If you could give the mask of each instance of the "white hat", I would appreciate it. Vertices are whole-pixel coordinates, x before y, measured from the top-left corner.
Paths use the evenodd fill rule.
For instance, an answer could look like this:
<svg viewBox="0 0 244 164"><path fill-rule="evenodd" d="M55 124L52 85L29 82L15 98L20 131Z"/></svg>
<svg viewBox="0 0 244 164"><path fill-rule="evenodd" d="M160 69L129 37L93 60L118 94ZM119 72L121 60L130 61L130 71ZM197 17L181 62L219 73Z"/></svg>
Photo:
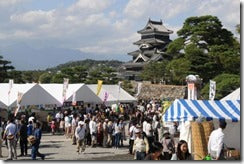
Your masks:
<svg viewBox="0 0 244 164"><path fill-rule="evenodd" d="M79 125L84 125L84 122L83 121L79 121L78 124Z"/></svg>

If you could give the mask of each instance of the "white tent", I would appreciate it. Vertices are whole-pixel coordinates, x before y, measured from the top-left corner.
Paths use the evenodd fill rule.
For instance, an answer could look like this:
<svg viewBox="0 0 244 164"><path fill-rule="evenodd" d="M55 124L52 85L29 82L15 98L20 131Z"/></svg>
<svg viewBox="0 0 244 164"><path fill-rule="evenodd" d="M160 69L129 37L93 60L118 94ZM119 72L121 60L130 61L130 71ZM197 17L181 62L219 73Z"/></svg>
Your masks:
<svg viewBox="0 0 244 164"><path fill-rule="evenodd" d="M9 85L10 84L0 84L0 90L2 90L0 97L0 98L4 103L7 106L12 107L16 107L17 105L17 98L18 92L24 93L23 94L22 100L20 104L21 106L32 105L46 105L50 104L55 105L53 104L60 105L60 102L56 99L54 97L41 87L37 84L33 83L31 84L13 84L13 86L9 95L8 97Z"/></svg>
<svg viewBox="0 0 244 164"><path fill-rule="evenodd" d="M99 95L98 95L101 100L104 101L106 91L108 93L108 97L106 102L108 103L105 103L109 105L120 102L125 103L137 102L136 101L136 99L123 89L118 87L120 86L118 85L102 85L101 91L100 91ZM97 85L95 84L90 84L92 85L86 85L96 94L97 92Z"/></svg>
<svg viewBox="0 0 244 164"><path fill-rule="evenodd" d="M72 101L73 94L75 91L76 95L76 101L81 101L93 103L100 103L102 102L87 86L83 84L69 84L68 87L66 95L66 100L68 101ZM39 85L43 88L50 94L58 100L61 105L63 101L63 84L41 84Z"/></svg>
<svg viewBox="0 0 244 164"><path fill-rule="evenodd" d="M240 88L237 89L228 95L221 99L222 100L240 100Z"/></svg>

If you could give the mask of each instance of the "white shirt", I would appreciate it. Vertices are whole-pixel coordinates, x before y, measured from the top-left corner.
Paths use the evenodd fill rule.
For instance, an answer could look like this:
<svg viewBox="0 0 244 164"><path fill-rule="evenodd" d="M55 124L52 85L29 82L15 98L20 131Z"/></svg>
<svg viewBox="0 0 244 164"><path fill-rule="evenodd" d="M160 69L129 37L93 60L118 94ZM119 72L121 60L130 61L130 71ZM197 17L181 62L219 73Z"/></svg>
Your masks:
<svg viewBox="0 0 244 164"><path fill-rule="evenodd" d="M147 121L144 121L143 124L143 132L146 132L146 129Z"/></svg>
<svg viewBox="0 0 244 164"><path fill-rule="evenodd" d="M6 136L12 135L16 135L17 133L17 128L15 124L11 123L10 123L6 126L5 133L6 131Z"/></svg>
<svg viewBox="0 0 244 164"><path fill-rule="evenodd" d="M217 128L219 129L214 130L211 134L209 138L208 147L208 153L210 153L212 151L216 151L216 158L218 158L221 152L223 146L224 134L221 128Z"/></svg>
<svg viewBox="0 0 244 164"><path fill-rule="evenodd" d="M134 125L132 125L129 130L130 134L133 134L129 136L132 136L130 138L131 140L135 140L136 136L135 135L135 129L136 129Z"/></svg>
<svg viewBox="0 0 244 164"><path fill-rule="evenodd" d="M85 135L86 126L84 124L82 128L81 129L80 125L76 128L75 135L78 140L80 140L84 139Z"/></svg>
<svg viewBox="0 0 244 164"><path fill-rule="evenodd" d="M90 134L95 133L96 133L96 122L95 121L91 121L89 122Z"/></svg>
<svg viewBox="0 0 244 164"><path fill-rule="evenodd" d="M152 135L152 125L149 123L147 123L146 127L145 131L146 130L145 132L147 136L147 137L151 137Z"/></svg>

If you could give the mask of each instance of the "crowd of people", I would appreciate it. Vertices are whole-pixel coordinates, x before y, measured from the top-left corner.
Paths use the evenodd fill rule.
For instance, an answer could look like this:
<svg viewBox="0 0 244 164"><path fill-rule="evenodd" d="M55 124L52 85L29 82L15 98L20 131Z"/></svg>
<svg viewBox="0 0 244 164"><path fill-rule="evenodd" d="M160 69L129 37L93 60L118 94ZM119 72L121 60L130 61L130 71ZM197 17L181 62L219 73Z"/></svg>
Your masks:
<svg viewBox="0 0 244 164"><path fill-rule="evenodd" d="M163 110L160 101L153 100L149 102L140 102L139 106L123 105L109 107L97 105L93 108L90 104L77 110L66 109L60 110L56 113L49 113L47 117L48 129L52 135L63 134L68 139L72 139L71 145L76 145L76 152L79 154L84 154L86 147L99 147L119 149L124 146L123 142L128 139L129 141L129 148L128 153L134 156L134 160L192 160L193 158L188 149L188 145L186 141L182 140L177 143L174 140L174 134L177 130L178 123L173 124L172 128L165 127L162 121L162 112ZM42 132L41 127L44 124L36 119L35 113L32 113L30 116L22 115L18 118L10 116L7 122L2 125L2 121L0 121L1 125L0 132L2 133L0 141L5 141L9 153L8 160L17 159L16 146L19 141L21 152L20 156L28 156L28 144L31 148L31 157L34 161L38 155L43 160L45 159L45 155L39 152L39 146L41 142ZM0 156L2 156L1 146L0 142Z"/></svg>

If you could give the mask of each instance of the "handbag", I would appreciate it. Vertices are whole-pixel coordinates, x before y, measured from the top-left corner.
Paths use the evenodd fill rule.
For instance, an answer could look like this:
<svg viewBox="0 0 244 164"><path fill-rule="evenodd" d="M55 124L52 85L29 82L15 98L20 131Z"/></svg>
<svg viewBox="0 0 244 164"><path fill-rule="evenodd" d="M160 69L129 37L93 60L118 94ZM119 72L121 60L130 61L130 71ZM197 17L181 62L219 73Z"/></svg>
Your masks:
<svg viewBox="0 0 244 164"><path fill-rule="evenodd" d="M35 145L36 139L32 134L30 137L29 135L27 139L29 143L29 144L33 145L34 143Z"/></svg>
<svg viewBox="0 0 244 164"><path fill-rule="evenodd" d="M8 135L7 138L9 140L13 140L14 139L14 135Z"/></svg>

